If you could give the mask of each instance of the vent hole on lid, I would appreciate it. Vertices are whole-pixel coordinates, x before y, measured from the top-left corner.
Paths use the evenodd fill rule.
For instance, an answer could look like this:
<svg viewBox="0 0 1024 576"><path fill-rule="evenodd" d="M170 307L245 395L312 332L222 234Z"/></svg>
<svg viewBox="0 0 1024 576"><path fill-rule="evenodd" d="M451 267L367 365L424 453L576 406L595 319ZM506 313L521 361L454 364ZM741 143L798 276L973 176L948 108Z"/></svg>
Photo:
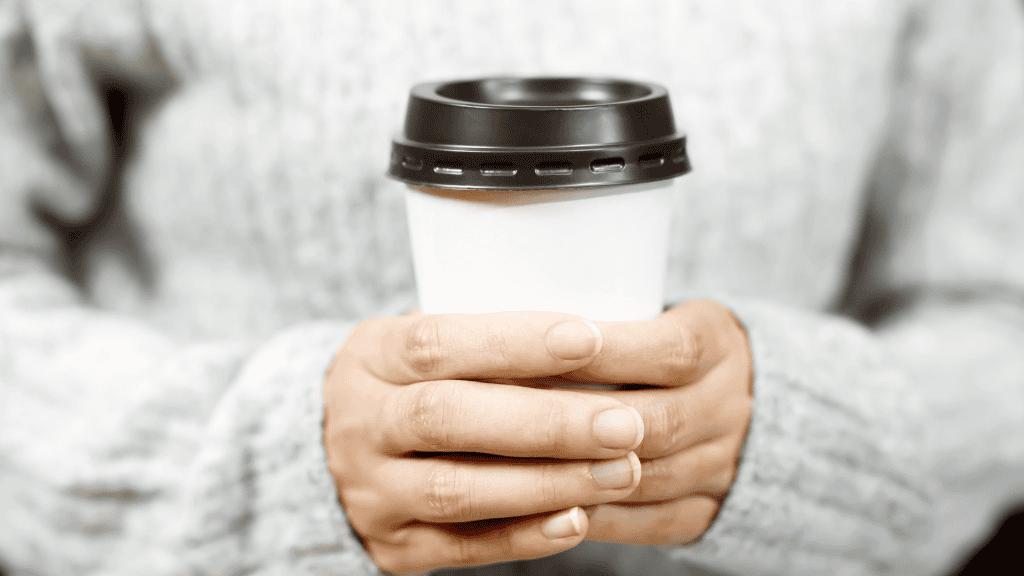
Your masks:
<svg viewBox="0 0 1024 576"><path fill-rule="evenodd" d="M650 168L659 167L663 165L665 161L663 156L659 153L642 154L638 159L639 165L643 168Z"/></svg>
<svg viewBox="0 0 1024 576"><path fill-rule="evenodd" d="M572 165L568 163L562 163L550 162L548 163L542 163L537 165L534 170L535 174L539 176L571 175L573 171Z"/></svg>
<svg viewBox="0 0 1024 576"><path fill-rule="evenodd" d="M591 170L596 173L622 171L625 166L625 162L623 158L619 157L596 159L591 164Z"/></svg>
<svg viewBox="0 0 1024 576"><path fill-rule="evenodd" d="M482 176L490 177L515 176L517 173L517 169L511 164L486 164L481 166L480 171Z"/></svg>
<svg viewBox="0 0 1024 576"><path fill-rule="evenodd" d="M423 165L422 160L411 156L405 155L402 160L402 164L403 168L414 170L418 170L422 169Z"/></svg>
<svg viewBox="0 0 1024 576"><path fill-rule="evenodd" d="M445 163L436 163L433 169L435 173L449 175L463 175L463 168L457 164Z"/></svg>

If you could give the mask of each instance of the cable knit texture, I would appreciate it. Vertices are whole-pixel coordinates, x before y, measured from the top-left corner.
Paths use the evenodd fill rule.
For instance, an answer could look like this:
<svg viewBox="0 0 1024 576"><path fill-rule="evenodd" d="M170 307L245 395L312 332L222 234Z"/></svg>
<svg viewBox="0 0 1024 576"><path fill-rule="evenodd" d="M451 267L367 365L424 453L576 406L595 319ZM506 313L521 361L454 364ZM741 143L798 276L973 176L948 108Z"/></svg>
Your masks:
<svg viewBox="0 0 1024 576"><path fill-rule="evenodd" d="M760 303L726 301L746 326L754 358L756 415L753 421L737 483L759 485L759 491L735 492L702 542L681 555L692 556L695 550L723 559L741 552L753 573L763 566L785 565L797 573L862 574L864 558L872 558L874 571L905 574L909 566L895 569L908 548L931 538L932 487L923 475L923 412L905 378L863 328L846 321ZM810 530L799 518L821 518L823 529ZM782 446L793 452L784 458L777 457ZM768 511L773 509L785 511L781 517Z"/></svg>
<svg viewBox="0 0 1024 576"><path fill-rule="evenodd" d="M409 87L418 81L510 74L619 76L666 84L680 127L688 133L694 172L677 180L666 295L669 302L710 294L730 307L748 330L754 361L754 414L734 485L710 529L693 545L663 548L585 543L558 556L455 572L498 574L582 572L665 574L942 574L982 539L1000 509L1024 494L1024 226L1024 10L1016 0L938 0L933 2L696 0L628 2L557 0L515 2L323 0L7 0L0 7L0 566L10 574L378 574L345 520L322 449L322 379L331 357L360 319L408 311L416 300L401 184L385 179L390 140L400 128ZM835 315L839 303L882 320L871 329ZM106 113L126 96L128 133Z"/></svg>

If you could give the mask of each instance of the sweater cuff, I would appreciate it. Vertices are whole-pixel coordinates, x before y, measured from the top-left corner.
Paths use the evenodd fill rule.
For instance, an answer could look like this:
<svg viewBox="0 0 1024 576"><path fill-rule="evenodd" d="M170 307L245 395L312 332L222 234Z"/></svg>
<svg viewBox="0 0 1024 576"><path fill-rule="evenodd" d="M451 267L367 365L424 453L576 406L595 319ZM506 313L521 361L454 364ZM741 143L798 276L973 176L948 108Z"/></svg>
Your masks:
<svg viewBox="0 0 1024 576"><path fill-rule="evenodd" d="M237 570L273 574L380 574L353 531L340 505L323 446L323 384L327 367L351 330L353 324L322 322L302 325L282 333L261 347L241 371L235 385L211 423L209 442L197 466L199 492L193 495L192 504L205 509L194 517L196 524L187 532L186 547L193 565L224 568L226 574ZM223 559L236 559L231 566L222 566Z"/></svg>
<svg viewBox="0 0 1024 576"><path fill-rule="evenodd" d="M751 347L754 375L753 416L731 492L724 501L714 522L697 543L668 550L670 555L708 566L746 573L822 573L837 574L916 573L912 567L901 565L909 549L930 537L934 491L924 470L923 412L904 375L889 362L869 332L851 321L760 302L718 298L746 327Z"/></svg>

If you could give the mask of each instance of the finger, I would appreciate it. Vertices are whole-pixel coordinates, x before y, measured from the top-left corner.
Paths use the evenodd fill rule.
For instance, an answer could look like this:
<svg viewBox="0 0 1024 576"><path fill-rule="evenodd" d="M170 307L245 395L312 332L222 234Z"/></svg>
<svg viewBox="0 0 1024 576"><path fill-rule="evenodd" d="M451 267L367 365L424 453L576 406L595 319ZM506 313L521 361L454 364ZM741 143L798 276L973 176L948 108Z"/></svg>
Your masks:
<svg viewBox="0 0 1024 576"><path fill-rule="evenodd" d="M743 408L751 403L747 397L729 401L736 406L727 415L722 413L722 400L716 395L700 387L683 387L679 388L651 388L639 390L621 390L615 391L581 390L574 393L615 399L637 410L644 424L644 438L635 451L642 460L662 458L690 448L728 435L744 425ZM552 393L556 390L545 390Z"/></svg>
<svg viewBox="0 0 1024 576"><path fill-rule="evenodd" d="M633 407L638 411L644 423L644 439L636 451L641 460L661 458L703 443L728 436L735 442L741 441L752 414L752 398L749 392L748 376L742 362L722 362L697 385L672 388L653 387L636 390L623 389L612 391L586 390L573 390L580 394L611 397Z"/></svg>
<svg viewBox="0 0 1024 576"><path fill-rule="evenodd" d="M590 541L646 545L684 544L693 542L707 530L718 511L720 504L716 499L702 495L652 504L602 504L585 509L589 518L589 528L586 539Z"/></svg>
<svg viewBox="0 0 1024 576"><path fill-rule="evenodd" d="M622 456L639 446L644 436L644 423L636 410L616 399L560 390L543 390L514 386L465 381L442 380L414 384L396 388L386 403L380 435L383 451L393 454L416 452L476 452L516 457L575 459L602 459Z"/></svg>
<svg viewBox="0 0 1024 576"><path fill-rule="evenodd" d="M637 450L639 456L644 459L662 458L708 442L728 437L738 438L745 429L751 410L752 402L748 395L740 395L723 397L706 388L696 388L665 390L657 389L615 393L617 398L635 407L645 422L645 438Z"/></svg>
<svg viewBox="0 0 1024 576"><path fill-rule="evenodd" d="M674 386L698 380L723 359L738 331L732 315L719 304L708 301L693 301L676 307L652 320L620 322L598 322L604 343L600 352L589 364L562 375L567 380L595 383L632 383Z"/></svg>
<svg viewBox="0 0 1024 576"><path fill-rule="evenodd" d="M380 379L397 385L431 380L542 376L562 373L579 368L591 360L602 348L602 335L593 323L578 316L553 312L504 312L488 314L415 314L391 318L380 318L360 324L360 330L370 332L360 341L374 347L371 354L366 354L366 367Z"/></svg>
<svg viewBox="0 0 1024 576"><path fill-rule="evenodd" d="M485 458L454 460L447 458L406 458L393 460L381 468L381 483L392 490L396 510L401 510L411 519L434 523L454 523L521 516L553 511L577 505L589 505L622 499L635 489L641 478L641 463L633 452L624 457L612 460L582 461L512 461L502 458Z"/></svg>
<svg viewBox="0 0 1024 576"><path fill-rule="evenodd" d="M403 529L395 545L369 543L370 551L379 567L387 572L398 574L427 571L440 568L468 567L501 562L540 558L570 549L581 543L588 530L588 519L578 506L555 514L515 519L500 519L459 526L415 524Z"/></svg>
<svg viewBox="0 0 1024 576"><path fill-rule="evenodd" d="M636 503L657 502L677 499L684 496L706 495L718 499L724 498L731 486L735 471L735 451L731 442L720 442L705 443L669 456L652 460L642 461L641 481L636 490L620 501L622 503Z"/></svg>

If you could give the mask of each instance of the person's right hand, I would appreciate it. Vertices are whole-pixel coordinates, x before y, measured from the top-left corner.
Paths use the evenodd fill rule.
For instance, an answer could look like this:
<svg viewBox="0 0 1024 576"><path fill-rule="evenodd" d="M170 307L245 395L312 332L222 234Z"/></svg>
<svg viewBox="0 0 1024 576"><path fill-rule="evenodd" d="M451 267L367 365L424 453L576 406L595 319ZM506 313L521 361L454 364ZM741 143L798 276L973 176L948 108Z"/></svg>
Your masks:
<svg viewBox="0 0 1024 576"><path fill-rule="evenodd" d="M633 451L643 438L643 424L637 411L616 399L565 390L547 390L466 380L555 376L584 366L599 353L602 341L598 328L574 315L544 312L519 312L475 315L453 314L374 318L359 325L338 352L324 382L324 445L342 506L373 560L386 572L403 573L542 557L566 550L582 542L588 527L587 515L578 507L616 501L630 495L640 482L640 463Z"/></svg>

